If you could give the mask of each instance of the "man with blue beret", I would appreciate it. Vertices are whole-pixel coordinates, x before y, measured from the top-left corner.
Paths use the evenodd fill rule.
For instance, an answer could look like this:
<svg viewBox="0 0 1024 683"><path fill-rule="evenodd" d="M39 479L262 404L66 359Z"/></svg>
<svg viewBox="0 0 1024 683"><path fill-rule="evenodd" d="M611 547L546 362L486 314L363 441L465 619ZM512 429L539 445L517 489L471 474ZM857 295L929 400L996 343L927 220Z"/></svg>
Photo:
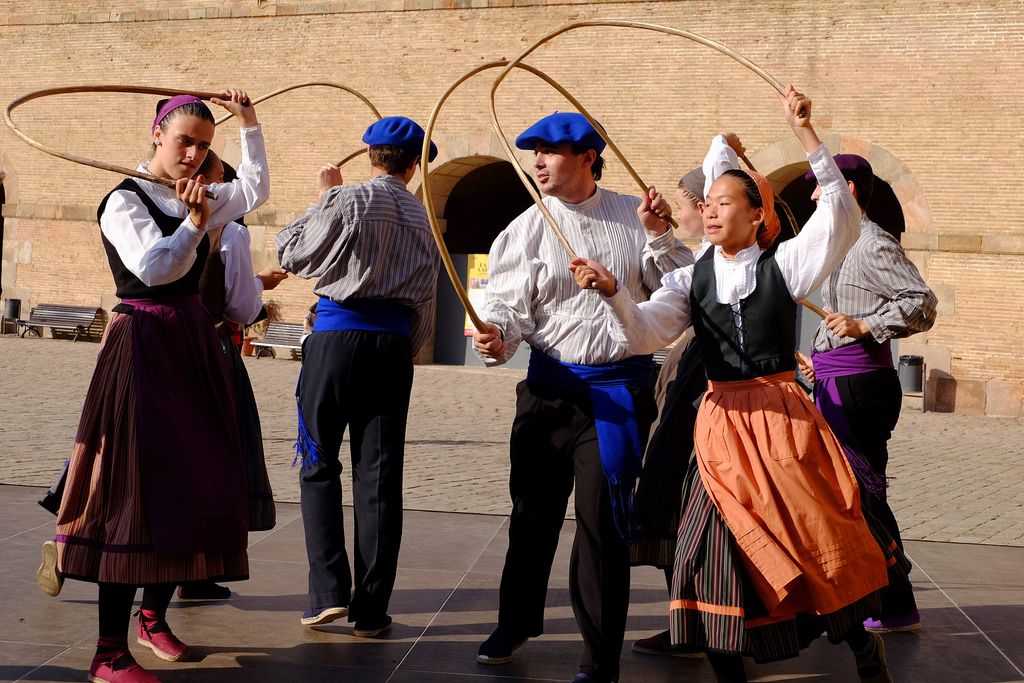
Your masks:
<svg viewBox="0 0 1024 683"><path fill-rule="evenodd" d="M585 644L576 683L617 681L629 598L629 545L632 529L632 492L641 467L643 445L656 411L652 393L652 358L631 356L626 348L602 333L608 312L596 296L575 286L570 259L535 205L516 218L494 241L489 256L489 278L485 306L480 310L487 331L474 333L474 349L489 367L506 362L523 341L531 348L529 372L517 388L517 411L510 437L510 489L512 504L507 555L501 581L497 630L479 648L478 661L485 664L504 664L527 639L543 633L543 615L548 579L570 493L575 489L576 531L570 565L570 600ZM693 262L692 253L675 238L665 217L670 205L653 187L640 199L605 190L596 185L603 173L605 140L580 113L555 113L536 122L517 138L516 146L533 152L537 181L543 200L578 256L609 260L624 274L621 284L642 301L659 286L662 275Z"/></svg>
<svg viewBox="0 0 1024 683"><path fill-rule="evenodd" d="M413 358L432 331L439 260L424 207L406 188L418 168L425 131L408 117L391 116L370 125L362 139L368 146L372 179L359 185L343 185L339 168L326 164L319 172L319 199L303 216L277 234L276 244L281 267L303 278L319 278L313 290L319 297L313 330L303 342L303 364L297 389L298 419L297 459L301 459L300 494L308 560L309 608L301 618L302 625L323 625L347 616L357 636L376 637L390 628L392 619L387 613L396 575L402 530L402 480L406 424L413 376ZM356 537L353 544L354 586L344 539L339 453L346 426L349 430ZM437 155L431 142L430 161Z"/></svg>
<svg viewBox="0 0 1024 683"><path fill-rule="evenodd" d="M834 158L862 211L860 237L837 269L822 285L823 306L829 313L816 332L811 360L801 355L801 370L814 381L814 401L841 443L859 483L868 496L871 513L902 548L901 533L886 497L887 443L898 420L902 404L902 391L892 360L891 340L930 330L936 318L937 299L897 240L866 215L873 193L874 171L867 160L856 154L836 154ZM882 613L864 623L866 630L878 632L915 631L921 628L920 616L910 583L890 586L883 594ZM821 188L816 188L811 198L817 201ZM813 182L812 172L804 177Z"/></svg>

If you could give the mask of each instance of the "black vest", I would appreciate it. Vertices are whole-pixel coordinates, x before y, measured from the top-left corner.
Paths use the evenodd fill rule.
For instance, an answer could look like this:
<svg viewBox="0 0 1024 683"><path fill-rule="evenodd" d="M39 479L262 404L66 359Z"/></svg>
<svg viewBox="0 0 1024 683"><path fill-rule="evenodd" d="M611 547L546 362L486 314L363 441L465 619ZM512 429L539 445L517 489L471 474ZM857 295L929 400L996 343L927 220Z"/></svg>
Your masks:
<svg viewBox="0 0 1024 683"><path fill-rule="evenodd" d="M714 249L710 248L694 266L690 298L692 319L709 381L736 381L795 370L796 328L797 304L793 301L774 257L775 248L761 254L756 265L756 285L754 291L740 302L740 315L744 332L742 347L738 341L732 306L716 302L716 278L714 270Z"/></svg>
<svg viewBox="0 0 1024 683"><path fill-rule="evenodd" d="M198 294L199 282L209 251L209 238L205 233L197 248L195 261L187 273L177 281L151 287L146 285L125 266L112 243L101 233L101 237L116 287L116 295L122 299L156 299ZM150 198L132 178L127 178L103 198L97 210L97 221L103 215L108 201L112 193L119 190L126 190L134 193L138 196L165 237L172 235L180 226L183 219L163 213Z"/></svg>

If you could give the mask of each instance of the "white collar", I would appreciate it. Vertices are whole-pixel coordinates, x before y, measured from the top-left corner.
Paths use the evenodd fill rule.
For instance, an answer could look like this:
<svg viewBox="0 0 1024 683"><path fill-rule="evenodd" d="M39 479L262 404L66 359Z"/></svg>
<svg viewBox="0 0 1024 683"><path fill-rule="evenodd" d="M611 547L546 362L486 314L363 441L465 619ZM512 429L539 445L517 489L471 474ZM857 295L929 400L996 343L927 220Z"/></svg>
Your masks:
<svg viewBox="0 0 1024 683"><path fill-rule="evenodd" d="M561 207L568 211L577 212L581 212L589 210L599 203L602 191L601 187L597 187L593 195L576 204L570 203L556 197L552 197Z"/></svg>
<svg viewBox="0 0 1024 683"><path fill-rule="evenodd" d="M755 242L754 244L738 252L732 259L728 259L723 255L721 246L715 246L715 260L733 267L746 266L751 263L757 261L762 252L759 245Z"/></svg>

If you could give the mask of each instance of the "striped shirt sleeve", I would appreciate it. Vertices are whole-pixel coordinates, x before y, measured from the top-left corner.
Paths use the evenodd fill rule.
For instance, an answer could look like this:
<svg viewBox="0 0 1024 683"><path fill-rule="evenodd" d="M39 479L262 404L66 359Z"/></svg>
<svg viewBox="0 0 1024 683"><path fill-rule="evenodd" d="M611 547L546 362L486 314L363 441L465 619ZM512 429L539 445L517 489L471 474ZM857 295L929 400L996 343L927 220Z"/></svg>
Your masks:
<svg viewBox="0 0 1024 683"><path fill-rule="evenodd" d="M886 235L879 239L872 240L870 248L862 252L863 257L858 259L858 270L863 278L865 294L882 300L875 312L863 318L875 340L881 342L894 338L901 338L930 329L935 322L937 303L937 297L923 280L918 270L907 257L902 247L890 236Z"/></svg>

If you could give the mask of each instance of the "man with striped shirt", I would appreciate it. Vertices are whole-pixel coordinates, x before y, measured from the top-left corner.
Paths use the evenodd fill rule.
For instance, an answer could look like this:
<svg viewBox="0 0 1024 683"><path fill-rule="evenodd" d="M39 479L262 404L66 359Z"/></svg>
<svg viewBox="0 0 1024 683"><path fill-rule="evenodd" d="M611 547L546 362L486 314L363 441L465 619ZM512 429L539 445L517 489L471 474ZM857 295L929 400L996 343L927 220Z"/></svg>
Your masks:
<svg viewBox="0 0 1024 683"><path fill-rule="evenodd" d="M510 439L512 513L509 530L509 547L501 580L498 628L479 649L479 663L504 664L527 639L541 634L547 584L569 496L575 486L576 532L570 566L570 600L586 647L575 681L617 681L629 596L629 557L632 493L649 427L655 415L650 357L631 357L627 349L602 333L608 312L598 299L575 286L567 254L537 208L531 206L498 236L491 248L486 303L481 311L487 330L474 334L474 348L488 366L507 362L522 341L532 347L528 378L517 387L517 412ZM659 286L662 275L693 262L692 253L675 238L663 217L671 208L654 188L641 200L599 188L605 142L580 114L556 113L537 122L517 138L517 147L534 151L537 180L547 206L577 255L611 261L626 275L620 283L642 301Z"/></svg>
<svg viewBox="0 0 1024 683"><path fill-rule="evenodd" d="M374 637L391 628L387 609L395 581L402 529L402 480L405 433L413 375L413 358L432 329L439 259L423 205L406 189L419 164L424 131L408 117L387 117L369 126L362 140L368 144L372 179L360 185L344 185L337 167L330 165L320 169L320 200L276 237L281 267L303 278L320 278L313 292L319 296L313 330L303 343L303 365L297 390L298 408L301 506L309 566L309 609L300 620L303 625L322 625L347 615L356 636ZM346 425L350 431L356 539L354 545L355 589L345 547L342 511L339 452ZM429 160L437 154L433 143Z"/></svg>
<svg viewBox="0 0 1024 683"><path fill-rule="evenodd" d="M902 402L900 383L892 362L891 341L930 329L935 322L937 299L895 238L866 216L873 189L873 172L867 160L855 154L839 154L834 157L862 211L860 238L821 288L824 306L829 312L816 333L811 361L801 357L801 368L815 383L815 402L841 443L860 484L868 494L871 514L880 521L895 541L902 546L898 525L886 499L887 442L898 420ZM882 614L865 622L865 629L880 632L920 630L920 618L910 585L885 590ZM819 187L811 198L818 200Z"/></svg>

